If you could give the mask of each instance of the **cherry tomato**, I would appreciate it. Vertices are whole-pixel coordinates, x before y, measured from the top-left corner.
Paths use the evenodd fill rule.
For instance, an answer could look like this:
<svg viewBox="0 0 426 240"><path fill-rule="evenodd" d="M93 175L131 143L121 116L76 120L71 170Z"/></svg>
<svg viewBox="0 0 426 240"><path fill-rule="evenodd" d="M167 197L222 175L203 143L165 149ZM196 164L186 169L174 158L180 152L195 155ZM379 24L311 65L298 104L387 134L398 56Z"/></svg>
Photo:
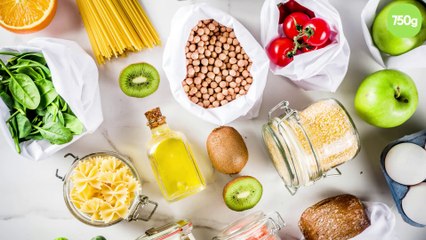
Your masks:
<svg viewBox="0 0 426 240"><path fill-rule="evenodd" d="M302 32L303 28L303 27L310 18L309 17L309 16L303 13L299 12L294 12L286 17L283 23L283 31L286 36L287 37L292 39L297 36Z"/></svg>
<svg viewBox="0 0 426 240"><path fill-rule="evenodd" d="M284 37L279 37L281 38L277 38L270 42L266 48L267 52L267 54L272 63L273 63L278 66L283 67L287 65L291 62L293 61L294 52L293 54L294 47L294 43L291 39Z"/></svg>
<svg viewBox="0 0 426 240"><path fill-rule="evenodd" d="M297 2L294 0L290 0L285 3L282 3L278 4L278 8L280 13L279 24L282 24L287 16L294 12L300 12L304 13L310 17L310 18L314 18L315 16L314 12L307 8L301 5Z"/></svg>
<svg viewBox="0 0 426 240"><path fill-rule="evenodd" d="M303 30L305 35L303 38L304 42L312 46L320 46L326 43L327 41L330 37L330 32L331 34L330 28L327 22L324 20L320 18L313 18L306 22L307 23L303 26Z"/></svg>

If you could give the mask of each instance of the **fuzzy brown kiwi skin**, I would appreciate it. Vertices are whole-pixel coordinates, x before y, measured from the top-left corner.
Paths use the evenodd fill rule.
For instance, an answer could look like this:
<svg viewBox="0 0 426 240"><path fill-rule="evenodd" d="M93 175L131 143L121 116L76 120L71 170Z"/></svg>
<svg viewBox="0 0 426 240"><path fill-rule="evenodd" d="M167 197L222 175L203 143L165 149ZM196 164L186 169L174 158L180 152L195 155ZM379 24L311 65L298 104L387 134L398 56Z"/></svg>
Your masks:
<svg viewBox="0 0 426 240"><path fill-rule="evenodd" d="M222 126L213 130L210 134L207 139L206 145L209 157L215 169L222 173L227 174L237 174L243 169L246 164L248 160L248 150L243 138L237 130L232 127L226 126Z"/></svg>

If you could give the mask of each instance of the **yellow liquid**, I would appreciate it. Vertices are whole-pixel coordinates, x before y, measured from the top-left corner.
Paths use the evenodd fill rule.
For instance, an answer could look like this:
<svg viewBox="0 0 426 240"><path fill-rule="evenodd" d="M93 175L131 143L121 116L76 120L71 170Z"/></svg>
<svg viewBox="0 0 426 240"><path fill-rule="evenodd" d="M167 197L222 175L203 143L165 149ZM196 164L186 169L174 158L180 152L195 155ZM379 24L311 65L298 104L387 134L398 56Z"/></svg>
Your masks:
<svg viewBox="0 0 426 240"><path fill-rule="evenodd" d="M169 201L175 201L183 198L200 191L205 188L205 183L196 163L192 156L191 150L189 148L182 139L174 137L168 138L160 142L153 150L150 154L151 164L158 183L165 198Z"/></svg>

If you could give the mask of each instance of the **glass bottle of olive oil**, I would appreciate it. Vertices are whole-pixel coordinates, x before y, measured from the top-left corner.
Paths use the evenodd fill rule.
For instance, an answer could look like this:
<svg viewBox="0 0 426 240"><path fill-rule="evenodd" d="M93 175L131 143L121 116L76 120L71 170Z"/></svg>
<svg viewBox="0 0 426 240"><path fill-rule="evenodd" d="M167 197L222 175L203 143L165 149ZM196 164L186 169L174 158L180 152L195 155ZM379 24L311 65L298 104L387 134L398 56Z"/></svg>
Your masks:
<svg viewBox="0 0 426 240"><path fill-rule="evenodd" d="M203 190L205 187L205 181L199 169L184 135L178 132L171 130L166 123L165 118L158 107L145 113L150 128L152 133L152 138L149 143L148 148L148 154L155 177L165 199L169 201L176 201Z"/></svg>

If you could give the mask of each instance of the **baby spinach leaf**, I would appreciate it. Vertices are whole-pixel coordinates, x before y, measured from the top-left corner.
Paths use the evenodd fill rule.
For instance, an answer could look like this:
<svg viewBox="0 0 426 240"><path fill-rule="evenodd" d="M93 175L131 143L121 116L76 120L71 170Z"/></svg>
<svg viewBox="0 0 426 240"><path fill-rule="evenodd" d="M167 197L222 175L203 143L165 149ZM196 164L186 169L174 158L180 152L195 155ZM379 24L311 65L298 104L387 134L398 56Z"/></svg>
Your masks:
<svg viewBox="0 0 426 240"><path fill-rule="evenodd" d="M39 104L38 108L44 108L48 106L50 104L57 98L58 94L55 89L53 83L44 79L38 79L40 80L36 80L35 83L40 93L41 100L40 101L40 106Z"/></svg>
<svg viewBox="0 0 426 240"><path fill-rule="evenodd" d="M16 118L18 133L18 137L20 138L24 138L31 134L32 126L29 120L24 114L20 113L18 113L15 118Z"/></svg>
<svg viewBox="0 0 426 240"><path fill-rule="evenodd" d="M4 91L1 91L0 94L0 98L2 99L9 109L13 109L14 101L12 97Z"/></svg>
<svg viewBox="0 0 426 240"><path fill-rule="evenodd" d="M51 104L46 108L46 112L43 118L43 122L45 123L56 122L57 120L57 115L59 110L56 104Z"/></svg>
<svg viewBox="0 0 426 240"><path fill-rule="evenodd" d="M15 147L17 152L20 153L21 153L21 149L19 143L20 143L19 141L17 125L16 118L14 117L9 121L7 122L9 130L14 141Z"/></svg>
<svg viewBox="0 0 426 240"><path fill-rule="evenodd" d="M71 114L65 113L63 113L65 121L65 127L69 129L74 135L78 135L82 133L84 131L84 127L80 120L78 118Z"/></svg>
<svg viewBox="0 0 426 240"><path fill-rule="evenodd" d="M46 61L42 53L32 52L28 52L23 54L22 54L17 57L20 59L29 59L37 62L41 64L46 65Z"/></svg>
<svg viewBox="0 0 426 240"><path fill-rule="evenodd" d="M39 62L27 59L18 59L17 64L14 65L9 67L11 70L20 68L25 67L38 67L40 68L46 73L47 77L51 77L51 73L49 68L44 65L39 63Z"/></svg>
<svg viewBox="0 0 426 240"><path fill-rule="evenodd" d="M30 67L21 67L23 68L19 68L15 71L18 73L22 73L27 75L33 79L33 81L38 81L36 80L44 79L44 77L32 68Z"/></svg>
<svg viewBox="0 0 426 240"><path fill-rule="evenodd" d="M20 55L19 52L6 51L2 51L1 53L0 51L0 55L6 55L15 56L19 56Z"/></svg>
<svg viewBox="0 0 426 240"><path fill-rule="evenodd" d="M50 79L40 67L32 67L32 69L36 71L38 74L42 76L42 78L50 81Z"/></svg>
<svg viewBox="0 0 426 240"><path fill-rule="evenodd" d="M65 122L63 114L61 111L58 111L57 114L57 118L58 122L62 124L64 126L65 126Z"/></svg>
<svg viewBox="0 0 426 240"><path fill-rule="evenodd" d="M35 110L37 115L42 117L45 116L47 111L46 108L38 108Z"/></svg>
<svg viewBox="0 0 426 240"><path fill-rule="evenodd" d="M35 126L35 128L39 130L44 139L48 140L51 144L64 144L69 142L72 140L73 136L70 130L61 125L60 123L56 122L51 122L46 124L42 127L39 127Z"/></svg>
<svg viewBox="0 0 426 240"><path fill-rule="evenodd" d="M9 83L9 89L16 101L20 103L25 107L29 109L36 109L40 103L41 98L37 87L30 77L25 74L19 73L11 76L11 80Z"/></svg>

